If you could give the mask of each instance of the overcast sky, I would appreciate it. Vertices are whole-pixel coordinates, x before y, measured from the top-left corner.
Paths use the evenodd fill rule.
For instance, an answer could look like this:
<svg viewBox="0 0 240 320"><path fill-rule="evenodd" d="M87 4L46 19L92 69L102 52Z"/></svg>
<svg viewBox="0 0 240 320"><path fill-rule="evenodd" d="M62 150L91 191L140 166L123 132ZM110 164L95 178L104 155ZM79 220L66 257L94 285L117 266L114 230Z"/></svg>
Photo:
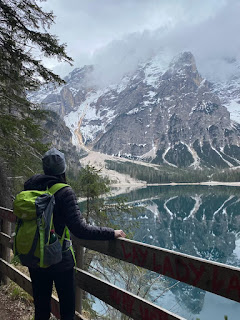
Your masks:
<svg viewBox="0 0 240 320"><path fill-rule="evenodd" d="M94 63L102 66L106 73L110 70L114 70L116 77L121 77L123 72L133 70L139 62L144 61L165 48L174 55L184 50L192 51L196 58L200 72L209 77L217 71L217 76L222 77L232 72L232 67L225 58L238 58L240 54L240 0L49 0L45 3L40 2L45 10L52 10L56 16L55 25L51 28L51 32L57 35L61 42L67 43L67 51L74 59L74 67L80 67L86 64ZM68 65L59 64L52 60L45 63L63 76L71 70Z"/></svg>

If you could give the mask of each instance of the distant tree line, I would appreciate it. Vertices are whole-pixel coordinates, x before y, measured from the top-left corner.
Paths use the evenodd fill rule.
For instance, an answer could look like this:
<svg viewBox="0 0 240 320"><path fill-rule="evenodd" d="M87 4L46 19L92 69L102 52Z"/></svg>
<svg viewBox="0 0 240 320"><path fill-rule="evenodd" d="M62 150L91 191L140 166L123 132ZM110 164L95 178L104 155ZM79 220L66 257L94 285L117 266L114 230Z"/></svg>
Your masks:
<svg viewBox="0 0 240 320"><path fill-rule="evenodd" d="M214 169L206 168L202 169L182 168L178 168L167 166L150 167L144 165L140 165L129 161L121 162L123 161L118 161L106 160L106 168L116 171L123 174L127 174L134 178L138 180L146 181L148 183L169 183L173 182L180 183L194 183L208 181L214 181L233 182L240 181L240 169L231 169L231 168L222 170L218 169Z"/></svg>

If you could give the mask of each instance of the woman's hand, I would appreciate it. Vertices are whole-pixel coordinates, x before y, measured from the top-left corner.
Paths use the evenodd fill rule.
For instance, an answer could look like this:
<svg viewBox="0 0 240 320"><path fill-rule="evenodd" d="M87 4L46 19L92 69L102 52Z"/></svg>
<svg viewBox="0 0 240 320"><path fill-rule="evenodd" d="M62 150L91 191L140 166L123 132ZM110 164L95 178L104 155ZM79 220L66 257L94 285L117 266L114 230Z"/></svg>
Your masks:
<svg viewBox="0 0 240 320"><path fill-rule="evenodd" d="M114 230L115 236L115 238L123 237L124 239L126 236L126 235L123 230Z"/></svg>

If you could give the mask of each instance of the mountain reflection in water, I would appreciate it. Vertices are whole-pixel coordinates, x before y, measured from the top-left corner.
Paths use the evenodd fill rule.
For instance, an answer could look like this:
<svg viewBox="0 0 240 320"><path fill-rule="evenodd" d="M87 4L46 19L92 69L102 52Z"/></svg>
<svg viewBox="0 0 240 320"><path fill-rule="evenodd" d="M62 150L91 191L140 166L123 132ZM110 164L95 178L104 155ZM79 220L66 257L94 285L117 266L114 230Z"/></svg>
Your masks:
<svg viewBox="0 0 240 320"><path fill-rule="evenodd" d="M240 233L240 188L236 187L216 186L177 186L148 187L125 195L129 202L133 202L137 206L143 206L144 210L138 215L139 227L135 233L134 240L176 251L211 260L240 267L239 243ZM229 320L240 320L240 304L212 294L182 283L177 283L170 291L155 302L163 307L189 319L195 319L198 317L202 320L223 320L225 315L229 315ZM176 281L167 277L169 287L173 286ZM220 305L225 305L229 307L221 311ZM159 294L152 292L153 299ZM214 305L210 302L214 300Z"/></svg>

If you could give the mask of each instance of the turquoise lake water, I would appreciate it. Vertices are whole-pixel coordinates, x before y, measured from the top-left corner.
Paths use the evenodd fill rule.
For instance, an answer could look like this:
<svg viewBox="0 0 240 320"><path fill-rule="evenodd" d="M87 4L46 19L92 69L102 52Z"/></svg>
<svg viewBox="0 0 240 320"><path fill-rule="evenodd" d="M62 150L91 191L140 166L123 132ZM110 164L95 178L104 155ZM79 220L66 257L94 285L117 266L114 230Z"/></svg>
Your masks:
<svg viewBox="0 0 240 320"><path fill-rule="evenodd" d="M143 207L143 211L138 217L139 226L134 234L134 240L203 258L235 266L240 268L240 188L236 187L216 186L181 186L167 186L149 187L127 194L127 197L134 205ZM150 295L154 303L190 320L198 318L201 320L224 320L224 315L228 315L229 320L240 320L240 303L229 300L182 283L175 284L178 282L167 277L168 286L172 288L165 292L160 298L156 299L164 289L155 287L150 291Z"/></svg>

